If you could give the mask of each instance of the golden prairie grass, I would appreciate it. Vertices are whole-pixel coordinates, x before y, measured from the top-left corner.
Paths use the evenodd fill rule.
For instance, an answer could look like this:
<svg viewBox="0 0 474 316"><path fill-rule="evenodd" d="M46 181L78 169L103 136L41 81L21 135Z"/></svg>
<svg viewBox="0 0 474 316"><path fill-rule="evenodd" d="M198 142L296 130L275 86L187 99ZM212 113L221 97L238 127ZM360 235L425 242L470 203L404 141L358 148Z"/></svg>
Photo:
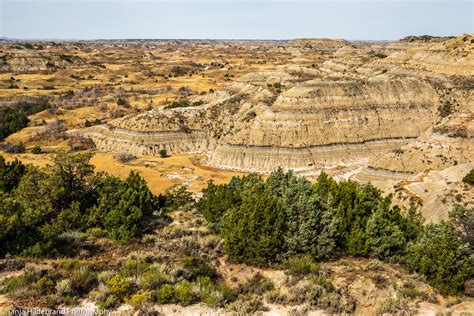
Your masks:
<svg viewBox="0 0 474 316"><path fill-rule="evenodd" d="M216 169L200 165L196 155L180 155L164 158L149 156L140 157L127 163L122 163L115 158L114 154L103 152L96 152L90 161L95 167L96 172L105 172L123 179L127 177L131 171L139 172L141 176L145 179L151 191L155 194L164 193L178 185L188 185L190 191L194 192L198 192L207 186L208 181L211 180L217 184L226 183L234 176L239 176L244 174L242 173ZM19 154L0 153L8 161L17 158L26 164L31 164L35 166L42 167L52 162L55 154L43 154L37 155L29 153Z"/></svg>
<svg viewBox="0 0 474 316"><path fill-rule="evenodd" d="M118 161L113 154L100 152L95 154L91 161L96 167L96 171L104 171L116 176L123 178L127 177L131 171L138 171L147 182L152 192L156 194L163 193L177 185L188 185L190 191L194 192L198 192L207 186L208 181L211 180L218 184L227 182L234 176L243 175L241 173L210 168L201 165L197 163L196 155L180 155L164 158L149 156L144 156L125 164Z"/></svg>

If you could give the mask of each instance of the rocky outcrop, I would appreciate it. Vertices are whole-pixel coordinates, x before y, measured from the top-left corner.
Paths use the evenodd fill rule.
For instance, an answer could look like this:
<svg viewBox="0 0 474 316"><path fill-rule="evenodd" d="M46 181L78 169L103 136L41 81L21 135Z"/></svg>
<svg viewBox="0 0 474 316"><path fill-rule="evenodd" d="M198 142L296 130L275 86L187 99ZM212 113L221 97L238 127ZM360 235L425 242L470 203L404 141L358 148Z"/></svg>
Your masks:
<svg viewBox="0 0 474 316"><path fill-rule="evenodd" d="M153 155L158 156L161 149L165 149L167 153L174 154L184 153L201 152L208 148L208 139L204 131L195 131L181 132L177 131L155 132L139 132L107 125L93 126L83 133L94 140L97 148L105 149L117 152L121 152L136 155Z"/></svg>
<svg viewBox="0 0 474 316"><path fill-rule="evenodd" d="M437 42L427 45L419 45L391 54L386 58L379 60L378 63L387 67L394 67L405 69L415 69L418 71L424 71L446 75L455 75L474 76L474 54L472 54L472 49L474 41L474 36L470 35L464 35L459 37L445 41Z"/></svg>
<svg viewBox="0 0 474 316"><path fill-rule="evenodd" d="M374 153L386 151L393 148L397 148L407 143L409 139L394 139L371 140L354 143L329 144L325 145L292 148L276 146L269 146L265 147L261 146L235 145L226 144L217 146L210 155L209 164L220 168L260 172L270 172L279 167L301 171L334 167L340 165L347 165L354 164L368 157Z"/></svg>
<svg viewBox="0 0 474 316"><path fill-rule="evenodd" d="M231 86L234 91L217 95L215 100L207 98L207 105L184 109L156 110L133 117L122 118L114 122L115 128L107 126L89 128L83 132L94 140L98 148L107 150L124 151L139 155L156 154L162 148L173 154L187 152L205 152L210 165L221 168L267 172L279 167L304 170L320 168L329 165L350 164L373 154L400 147L418 136L433 124L436 95L429 85L416 80L393 80L340 81L336 82L311 80L298 84L279 94L253 82ZM261 75L251 77L260 82Z"/></svg>
<svg viewBox="0 0 474 316"><path fill-rule="evenodd" d="M10 50L4 53L0 52L0 73L47 73L56 71L67 67L85 65L84 61L77 56L61 54L44 54L38 51L28 50Z"/></svg>
<svg viewBox="0 0 474 316"><path fill-rule="evenodd" d="M95 127L81 132L93 138L99 149L130 152L134 154L155 154L162 148L173 154L192 152L206 153L208 164L220 168L265 172L281 167L307 171L367 164L371 166L357 175L370 182L370 178L400 180L427 169L445 168L451 165L471 162L472 150L472 82L469 78L473 71L472 36L466 35L457 38L423 43L398 42L408 47L394 50L380 43L375 45L326 40L291 40L286 46L295 58L292 65L246 74L233 80L223 91L196 97L191 102L200 101L201 106L166 110L157 109L131 117L127 117L110 122L111 126ZM308 64L312 54L325 61Z"/></svg>

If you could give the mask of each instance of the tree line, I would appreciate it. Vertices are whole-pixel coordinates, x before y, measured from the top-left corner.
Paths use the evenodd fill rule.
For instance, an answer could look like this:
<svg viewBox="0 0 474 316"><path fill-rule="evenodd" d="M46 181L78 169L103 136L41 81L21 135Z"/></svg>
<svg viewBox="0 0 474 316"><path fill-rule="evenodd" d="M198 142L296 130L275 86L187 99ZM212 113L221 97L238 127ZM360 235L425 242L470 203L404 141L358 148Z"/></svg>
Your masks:
<svg viewBox="0 0 474 316"><path fill-rule="evenodd" d="M149 189L144 179L137 173L131 172L125 180L103 173L94 173L94 166L90 164L91 153L77 153L75 154L60 154L55 157L53 164L42 168L22 164L18 159L7 163L0 155L0 256L7 253L28 256L47 256L65 254L71 247L68 234L75 231L92 233L106 236L125 244L141 236L152 224L154 220L162 215L168 201L166 196L155 196Z"/></svg>
<svg viewBox="0 0 474 316"><path fill-rule="evenodd" d="M414 206L405 212L391 202L391 196L383 196L377 188L369 184L362 185L350 180L337 182L322 172L315 183L280 169L275 171L265 180L255 174L233 178L226 184L216 185L210 182L196 206L206 219L211 230L220 234L224 240L224 251L235 261L258 266L280 266L293 258L308 257L315 261L334 260L345 256L372 257L402 265L445 293L463 292L466 281L474 279L474 209L456 205L450 214L450 220L435 224L425 224ZM122 243L130 243L154 229L167 211L193 202L189 192L183 189L164 195L154 196L139 173L131 172L125 180L103 173L95 173L90 153L57 154L52 164L42 168L22 164L19 160L7 162L0 155L0 257L8 254L38 257L73 255L74 248L71 242L74 232L80 232L107 237Z"/></svg>
<svg viewBox="0 0 474 316"><path fill-rule="evenodd" d="M229 183L220 185L209 183L196 206L209 223L210 228L221 234L225 241L225 252L238 262L261 266L273 266L295 256L308 255L315 260L331 260L346 256L373 257L402 265L410 271L416 272L425 280L445 293L455 293L463 291L465 282L474 277L474 256L472 250L472 227L474 211L458 205L451 214L452 220L434 224L423 225L423 219L413 206L405 213L391 203L391 196L382 196L381 191L369 184L362 185L352 181L336 181L322 172L314 184L302 177L296 177L291 171L286 173L281 170L274 171L266 181L255 174L233 178Z"/></svg>

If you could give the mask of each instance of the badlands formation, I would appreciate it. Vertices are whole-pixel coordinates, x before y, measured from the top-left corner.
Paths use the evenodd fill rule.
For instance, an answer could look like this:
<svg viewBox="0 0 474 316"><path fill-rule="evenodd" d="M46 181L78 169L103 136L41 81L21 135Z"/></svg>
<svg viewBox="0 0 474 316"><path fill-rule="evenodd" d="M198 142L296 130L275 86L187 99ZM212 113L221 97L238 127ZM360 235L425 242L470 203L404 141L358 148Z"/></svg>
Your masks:
<svg viewBox="0 0 474 316"><path fill-rule="evenodd" d="M125 117L80 131L93 140L99 149L130 153L136 155L157 155L162 148L170 154L203 152L206 158L202 162L213 167L267 173L279 167L309 174L323 169L336 176L353 178L360 181L385 182L393 180L414 180L419 173L460 165L473 163L474 107L473 89L474 81L474 36L464 35L456 38L431 39L412 37L392 43L355 43L339 40L294 40L278 46L273 50L291 55L288 63L279 65L270 71L250 72L232 80L220 91L191 97L190 104L195 106L166 109L162 107L140 114Z"/></svg>
<svg viewBox="0 0 474 316"><path fill-rule="evenodd" d="M436 101L436 94L428 84L411 79L399 79L395 80L379 79L351 81L303 80L297 74L275 73L249 74L230 86L228 90L193 101L206 103L200 106L167 110L158 109L132 117L125 117L113 122L108 126L96 126L85 131L95 142L98 147L106 150L125 151L135 155L157 155L160 149L166 149L168 153L175 154L186 152L206 152L208 156L207 163L215 167L262 172L269 172L279 167L301 170L321 169L336 165L354 163L366 158L372 153L397 148L416 138L431 125L434 119L433 105ZM279 93L271 90L265 84L273 82L275 77L285 78L280 84L288 89Z"/></svg>
<svg viewBox="0 0 474 316"><path fill-rule="evenodd" d="M314 301L354 306L356 315L377 315L385 313L432 315L466 315L473 312L474 300L465 296L445 296L427 284L425 276L406 270L402 266L373 258L344 257L314 265L299 261L311 270L308 279L289 275L283 266L257 267L235 262L226 252L224 239L209 228L206 220L188 199L187 193L173 188L186 186L193 196L199 196L210 180L217 184L228 183L231 177L253 171L266 175L279 167L313 179L323 170L336 179L352 179L362 183L372 182L387 194L393 194L392 202L406 211L416 205L428 223L445 220L454 204L474 208L474 186L461 180L474 168L474 35L464 35L454 38L410 37L394 42L354 42L324 39L298 39L290 41L244 41L144 40L124 41L46 42L0 41L0 108L19 109L1 122L28 114L28 121L7 135L0 143L0 154L8 161L18 158L25 163L42 167L48 164L61 152L90 152L95 170L125 179L131 171L138 172L152 192L184 200L167 211L166 217L151 221L143 238L127 245L107 239L104 230L68 231L59 236L71 253L62 259L35 258L8 256L0 261L0 315L9 314L12 306L50 306L55 299L92 310L104 301L119 305L112 315L131 315L136 311L128 303L140 305L150 292L144 289L142 263L157 269L155 292L171 285L172 293L181 286L189 271L184 259L196 257L210 264L225 284L240 292L252 287L256 293L267 286L259 280L269 279L276 291L251 296L270 309L264 315L327 315L320 309L298 303L312 296ZM236 315L204 304L158 304L152 303L164 315ZM111 275L120 276L120 271L129 276L137 300L118 302L114 294L110 295ZM82 294L71 294L71 289L98 272L98 282ZM31 269L40 271L41 278L32 282L22 276ZM210 289L203 284L191 283L202 294ZM455 263L449 251L443 258L449 267ZM465 294L473 296L472 280L467 281ZM225 295L218 290L215 297L220 306ZM63 214L76 214L71 206ZM449 278L455 274L436 271ZM3 207L9 217L10 207ZM395 231L394 240L402 236Z"/></svg>
<svg viewBox="0 0 474 316"><path fill-rule="evenodd" d="M50 109L30 116L30 126L6 138L7 143L24 143L29 151L37 145L44 149L43 158L60 150L68 150L76 135L90 138L97 149L111 161L115 155L130 154L139 158L136 163L150 164L149 159L158 159L163 148L171 156L166 165L182 153L194 162L184 168L200 168L203 174L212 174L211 178L201 177L199 186L192 187L196 193L218 174L228 176L251 171L266 174L279 167L313 178L322 170L335 177L373 183L407 206L412 197L420 202L424 216L435 221L447 218L447 212L453 203L473 204L474 194L460 179L473 166L474 158L474 35L463 35L458 37L411 36L394 42L370 42L323 39L297 39L289 41L126 41L7 43L0 46L0 106L36 101L37 97L48 98ZM146 181L171 177L174 181L156 182L156 193L161 193L179 182L181 166L172 172L141 166L151 174ZM99 170L114 172L121 168L98 163ZM38 156L22 155L26 161L39 162ZM441 177L447 168L458 177ZM444 195L442 202L434 191Z"/></svg>

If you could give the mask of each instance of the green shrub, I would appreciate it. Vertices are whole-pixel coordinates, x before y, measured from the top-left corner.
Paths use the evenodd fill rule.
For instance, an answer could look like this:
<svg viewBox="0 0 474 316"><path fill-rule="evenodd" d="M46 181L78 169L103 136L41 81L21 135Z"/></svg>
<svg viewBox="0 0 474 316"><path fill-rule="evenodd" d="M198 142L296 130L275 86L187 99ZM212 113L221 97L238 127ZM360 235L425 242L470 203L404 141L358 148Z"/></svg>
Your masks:
<svg viewBox="0 0 474 316"><path fill-rule="evenodd" d="M120 152L115 155L115 157L118 161L122 163L126 163L136 159L137 158L133 155L128 153Z"/></svg>
<svg viewBox="0 0 474 316"><path fill-rule="evenodd" d="M399 315L404 314L410 314L413 312L409 307L406 300L389 298L389 299L384 302L383 303L377 310L377 314L395 314Z"/></svg>
<svg viewBox="0 0 474 316"><path fill-rule="evenodd" d="M265 293L274 289L274 285L272 281L265 277L261 274L257 273L245 283L241 285L240 284L239 291L240 293L245 294L251 294L262 295Z"/></svg>
<svg viewBox="0 0 474 316"><path fill-rule="evenodd" d="M204 104L204 101L200 100L196 101L195 100L192 104L192 106L200 106Z"/></svg>
<svg viewBox="0 0 474 316"><path fill-rule="evenodd" d="M41 277L35 284L35 288L41 296L42 295L47 295L53 293L55 290L55 285L54 281L47 277Z"/></svg>
<svg viewBox="0 0 474 316"><path fill-rule="evenodd" d="M208 187L203 190L203 195L196 205L197 209L202 213L204 217L208 222L211 228L218 231L221 227L222 216L233 207L237 207L241 203L241 198L236 184L241 180L237 178L233 178L229 184L219 185L214 185L211 181L208 185Z"/></svg>
<svg viewBox="0 0 474 316"><path fill-rule="evenodd" d="M169 278L165 275L158 271L154 269L149 269L151 270L146 271L141 275L140 280L140 286L142 289L149 290L157 289L164 284L169 282Z"/></svg>
<svg viewBox="0 0 474 316"><path fill-rule="evenodd" d="M462 181L471 185L474 185L474 169L471 169L471 171L463 177Z"/></svg>
<svg viewBox="0 0 474 316"><path fill-rule="evenodd" d="M310 256L306 255L302 255L300 256L294 256L287 259L284 264L285 268L287 269L289 274L294 275L316 274L320 271L320 266L316 263L313 260Z"/></svg>
<svg viewBox="0 0 474 316"><path fill-rule="evenodd" d="M251 315L255 314L260 311L268 311L268 309L263 303L260 299L253 295L241 295L236 301L229 305L229 309L233 311L238 315Z"/></svg>
<svg viewBox="0 0 474 316"><path fill-rule="evenodd" d="M165 284L159 288L156 292L156 299L157 303L162 304L166 304L173 303L175 299L175 291L172 285L166 284Z"/></svg>
<svg viewBox="0 0 474 316"><path fill-rule="evenodd" d="M221 185L208 184L201 199L197 203L197 208L207 220L210 228L220 233L224 239L224 250L234 261L261 266L279 264L282 259L298 256L306 256L315 260L328 259L346 255L359 256L375 256L384 260L400 261L404 255L408 243L416 239L422 228L422 218L412 208L406 215L402 215L400 208L391 204L391 196L382 196L381 191L370 184L362 185L353 181L335 181L322 172L316 183L312 184L306 179L278 169L272 173L265 181L253 174L240 178L233 178L229 183ZM311 264L300 259L294 263L294 272L312 270Z"/></svg>
<svg viewBox="0 0 474 316"><path fill-rule="evenodd" d="M59 262L58 267L60 269L69 271L73 271L78 269L81 267L81 263L77 260L68 258L70 259L65 259Z"/></svg>
<svg viewBox="0 0 474 316"><path fill-rule="evenodd" d="M413 287L404 287L403 289L399 290L398 295L400 298L405 299L414 299L420 296L422 296L421 295L420 291Z"/></svg>
<svg viewBox="0 0 474 316"><path fill-rule="evenodd" d="M86 231L86 234L93 238L102 238L107 236L105 235L107 235L105 230L99 227L92 227Z"/></svg>
<svg viewBox="0 0 474 316"><path fill-rule="evenodd" d="M202 280L198 280L199 285L200 283L201 289L199 295L202 302L212 308L223 307L229 303L234 301L237 297L237 293L232 289L223 284L216 285L212 284L208 278L210 284L202 286Z"/></svg>
<svg viewBox="0 0 474 316"><path fill-rule="evenodd" d="M72 283L70 279L64 279L59 281L58 281L56 285L56 293L61 296L64 296L68 295L73 294L73 288Z"/></svg>
<svg viewBox="0 0 474 316"><path fill-rule="evenodd" d="M474 251L474 207L468 208L458 204L457 203L449 213L449 217L451 221L459 231L461 236L462 240L470 245L471 251Z"/></svg>
<svg viewBox="0 0 474 316"><path fill-rule="evenodd" d="M107 284L112 294L113 294L118 298L121 300L123 299L130 294L132 290L132 286L129 280L119 275L117 275L113 277L108 281L107 280Z"/></svg>
<svg viewBox="0 0 474 316"><path fill-rule="evenodd" d="M97 274L88 267L84 266L72 272L70 278L73 290L74 290L75 294L83 295L89 292L97 283Z"/></svg>
<svg viewBox="0 0 474 316"><path fill-rule="evenodd" d="M374 56L380 59L386 58L387 56L386 54L379 52L375 54L374 55Z"/></svg>
<svg viewBox="0 0 474 316"><path fill-rule="evenodd" d="M87 236L84 232L100 232L98 237L104 235L123 243L139 238L145 233L147 226L165 205L166 197L162 196L157 197L151 193L144 179L132 171L127 179L123 180L102 173L94 174L94 166L90 164L91 154L87 153L57 154L53 164L44 168L26 167L16 160L6 163L2 156L0 160L0 245L0 255L7 253L38 257L52 255L78 256L87 244Z"/></svg>
<svg viewBox="0 0 474 316"><path fill-rule="evenodd" d="M1 141L8 136L24 128L28 125L29 121L28 117L24 112L19 109L10 107L2 106L0 109L0 141Z"/></svg>
<svg viewBox="0 0 474 316"><path fill-rule="evenodd" d="M95 119L91 121L90 121L86 119L84 123L84 125L85 127L89 127L102 124L104 123L99 119L97 118Z"/></svg>
<svg viewBox="0 0 474 316"><path fill-rule="evenodd" d="M189 305L193 303L197 300L197 297L193 291L193 286L190 282L186 281L179 281L174 287L174 296L176 300L176 302L180 304L181 305L185 306Z"/></svg>
<svg viewBox="0 0 474 316"><path fill-rule="evenodd" d="M12 277L3 281L0 287L0 293L9 294L13 293L17 291L30 285L31 284L31 280L25 276L24 275L16 277Z"/></svg>
<svg viewBox="0 0 474 316"><path fill-rule="evenodd" d="M117 105L121 106L125 106L129 105L128 101L123 97L119 97L117 100Z"/></svg>
<svg viewBox="0 0 474 316"><path fill-rule="evenodd" d="M108 233L109 237L124 243L128 242L142 235L144 231L144 221L153 215L154 210L159 208L155 197L148 188L144 179L138 173L132 172L123 183L118 179L114 179L108 183L115 187L115 191L109 191L113 188L105 187L103 191L99 191L98 212L106 212L104 226Z"/></svg>
<svg viewBox="0 0 474 316"><path fill-rule="evenodd" d="M186 210L190 210L193 206L195 201L190 191L188 191L188 186L182 185L176 188L175 188L169 192L165 203L166 211L179 209Z"/></svg>
<svg viewBox="0 0 474 316"><path fill-rule="evenodd" d="M150 304L151 294L151 293L147 291L143 291L145 292L142 292L131 295L127 302L129 304L136 310L142 310L146 305Z"/></svg>
<svg viewBox="0 0 474 316"><path fill-rule="evenodd" d="M169 157L166 149L160 149L159 152L159 154L161 158L165 158Z"/></svg>
<svg viewBox="0 0 474 316"><path fill-rule="evenodd" d="M3 191L7 193L11 192L15 188L16 188L19 183L21 178L26 171L26 167L20 160L16 159L9 162L6 162L2 155L0 157L0 191Z"/></svg>
<svg viewBox="0 0 474 316"><path fill-rule="evenodd" d="M452 104L449 100L440 104L438 108L439 113L441 117L446 117L452 114L454 110L454 104Z"/></svg>
<svg viewBox="0 0 474 316"><path fill-rule="evenodd" d="M216 270L205 262L205 261L199 258L193 257L183 258L182 260L184 268L187 270L188 276L188 280L193 281L197 280L200 277L206 277L212 280L218 279L218 274Z"/></svg>
<svg viewBox="0 0 474 316"><path fill-rule="evenodd" d="M367 264L364 270L367 271L383 271L384 269L383 265L380 261L376 260L373 260Z"/></svg>
<svg viewBox="0 0 474 316"><path fill-rule="evenodd" d="M188 107L192 106L195 104L190 104L188 100L186 98L182 98L176 101L171 102L170 104L165 106L164 109L170 109Z"/></svg>
<svg viewBox="0 0 474 316"><path fill-rule="evenodd" d="M115 308L119 306L121 302L121 299L117 296L114 294L110 294L112 295L107 295L106 298L97 302L99 309L107 310Z"/></svg>
<svg viewBox="0 0 474 316"><path fill-rule="evenodd" d="M452 294L462 292L466 281L474 277L474 257L469 249L469 245L463 242L453 225L449 223L443 222L439 224L430 224L425 227L422 233L417 240L411 243L407 248L405 259L405 264L409 269L418 273L424 277L430 284L439 289L444 293Z"/></svg>
<svg viewBox="0 0 474 316"><path fill-rule="evenodd" d="M31 151L34 154L41 154L43 152L40 146L37 145L33 147Z"/></svg>
<svg viewBox="0 0 474 316"><path fill-rule="evenodd" d="M263 183L259 183L247 191L244 191L242 195L242 203L237 207L231 208L223 217L223 227L222 232L225 242L224 248L229 255L240 262L258 265L267 265L272 262L283 252L283 248L286 220L286 213L278 199L271 192L266 191Z"/></svg>
<svg viewBox="0 0 474 316"><path fill-rule="evenodd" d="M107 284L107 282L116 274L112 271L103 271L99 273L97 277L99 282L104 283L102 284Z"/></svg>
<svg viewBox="0 0 474 316"><path fill-rule="evenodd" d="M149 268L150 264L141 260L128 259L125 263L121 268L120 271L120 275L124 276L125 277L130 277L137 278L140 276Z"/></svg>

